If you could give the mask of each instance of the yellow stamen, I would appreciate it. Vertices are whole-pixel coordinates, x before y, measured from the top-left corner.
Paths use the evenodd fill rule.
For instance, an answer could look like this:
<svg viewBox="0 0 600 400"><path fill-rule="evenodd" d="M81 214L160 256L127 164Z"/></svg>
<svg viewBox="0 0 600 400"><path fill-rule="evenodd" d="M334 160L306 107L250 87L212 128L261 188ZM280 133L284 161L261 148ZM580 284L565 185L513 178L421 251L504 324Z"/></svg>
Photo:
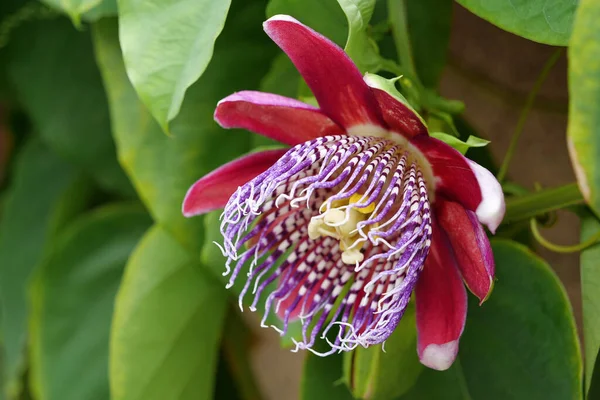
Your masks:
<svg viewBox="0 0 600 400"><path fill-rule="evenodd" d="M375 209L375 204L373 201L371 204L365 207L355 207L355 209L364 214L368 214L372 213ZM349 204L353 204L360 203L361 199L365 200L367 199L362 199L364 195L360 194L355 194L351 196L349 200Z"/></svg>

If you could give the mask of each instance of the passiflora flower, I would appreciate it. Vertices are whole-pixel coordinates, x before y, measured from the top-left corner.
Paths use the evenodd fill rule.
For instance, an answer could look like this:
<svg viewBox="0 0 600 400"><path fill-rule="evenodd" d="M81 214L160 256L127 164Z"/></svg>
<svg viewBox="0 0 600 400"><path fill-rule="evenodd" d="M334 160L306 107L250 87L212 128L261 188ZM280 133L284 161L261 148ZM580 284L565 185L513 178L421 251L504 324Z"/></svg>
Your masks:
<svg viewBox="0 0 600 400"><path fill-rule="evenodd" d="M314 94L320 108L277 95L250 91L237 92L219 102L214 117L223 128L245 128L293 147L286 149L256 152L232 161L200 179L189 190L183 204L183 214L190 217L224 207L220 227L230 287L243 271L248 275L239 301L251 290L253 311L268 285L276 285L266 298L264 325L268 314L274 311L282 322L282 333L294 319L302 322L302 340L296 340L297 349L311 349L319 335L331 338L331 353L384 342L399 323L414 290L415 294L419 358L424 365L440 370L448 368L455 358L466 318L467 296L463 281L483 303L493 287L494 261L482 223L494 232L504 216L504 198L499 184L491 173L442 142L429 136L425 124L409 106L377 86L376 79L364 78L345 52L331 41L289 16L277 15L264 23L265 31L290 58Z"/></svg>

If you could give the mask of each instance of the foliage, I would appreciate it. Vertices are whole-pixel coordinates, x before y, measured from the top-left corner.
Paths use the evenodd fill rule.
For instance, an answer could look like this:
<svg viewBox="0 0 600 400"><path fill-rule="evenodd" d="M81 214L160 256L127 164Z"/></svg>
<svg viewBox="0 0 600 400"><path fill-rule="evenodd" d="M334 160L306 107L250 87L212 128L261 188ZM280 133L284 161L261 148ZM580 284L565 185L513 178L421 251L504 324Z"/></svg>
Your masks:
<svg viewBox="0 0 600 400"><path fill-rule="evenodd" d="M244 131L223 131L212 118L217 101L236 91L258 89L314 102L307 85L261 29L266 16L289 14L341 45L366 77L421 114L433 135L495 171L487 146L460 115L465 105L439 95L440 78L446 62L454 6L452 0L29 0L3 0L0 6L0 399L38 399L184 400L222 398L258 399L263 397L252 370L253 337L237 307L238 284L226 291L222 253L212 242L219 241L219 212L188 220L181 215L181 203L190 184L220 165L271 142ZM498 281L490 299L481 307L470 297L469 314L457 362L446 372L431 371L418 363L414 311L412 307L386 344L322 358L309 352L305 358L299 398L310 400L364 399L582 399L600 392L600 253L597 245L600 233L600 6L596 0L456 0L462 6L500 28L532 41L568 47L570 108L567 141L578 183L532 193L505 182L508 204L502 239L493 241ZM554 250L581 252L584 346L580 346L572 309L563 287L547 262L521 243L523 227L531 218L546 220L552 212L578 205L584 245ZM293 335L282 337L282 347L290 347ZM315 350L327 350L325 341L318 342Z"/></svg>

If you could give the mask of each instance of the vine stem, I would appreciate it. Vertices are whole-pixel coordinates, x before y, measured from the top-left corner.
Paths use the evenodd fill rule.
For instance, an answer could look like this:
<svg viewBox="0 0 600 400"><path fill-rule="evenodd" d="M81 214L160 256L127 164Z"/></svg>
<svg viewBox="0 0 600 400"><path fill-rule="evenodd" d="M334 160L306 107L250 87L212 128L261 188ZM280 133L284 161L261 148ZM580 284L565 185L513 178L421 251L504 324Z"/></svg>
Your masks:
<svg viewBox="0 0 600 400"><path fill-rule="evenodd" d="M536 218L531 218L530 223L531 232L536 240L544 247L552 251L565 254L569 253L573 253L582 251L596 244L600 241L600 231L588 239L580 243L573 245L559 245L551 242L542 235L539 229Z"/></svg>
<svg viewBox="0 0 600 400"><path fill-rule="evenodd" d="M398 55L400 63L412 80L420 84L418 77L410 44L406 12L406 0L388 0L388 13L390 20L395 45Z"/></svg>
<svg viewBox="0 0 600 400"><path fill-rule="evenodd" d="M507 224L529 219L549 212L570 206L584 203L584 199L578 188L577 183L572 183L559 187L546 189L536 192L522 195L522 196L508 198L506 202L506 211L503 224Z"/></svg>
<svg viewBox="0 0 600 400"><path fill-rule="evenodd" d="M562 54L562 48L559 48L551 55L544 65L531 91L528 96L514 131L512 135L510 143L498 173L497 178L499 182L502 182L506 176L510 164L522 133L529 114L533 106L538 93L550 72Z"/></svg>

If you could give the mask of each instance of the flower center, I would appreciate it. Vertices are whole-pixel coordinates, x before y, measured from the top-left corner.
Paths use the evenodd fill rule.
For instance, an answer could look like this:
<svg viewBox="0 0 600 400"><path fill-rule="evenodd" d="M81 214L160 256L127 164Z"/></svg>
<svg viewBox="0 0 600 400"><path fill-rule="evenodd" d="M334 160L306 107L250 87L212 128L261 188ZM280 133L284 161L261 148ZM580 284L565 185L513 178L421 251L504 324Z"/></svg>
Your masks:
<svg viewBox="0 0 600 400"><path fill-rule="evenodd" d="M336 200L332 202L332 207L327 209L327 201L321 207L321 214L312 217L308 226L308 235L311 240L315 240L321 237L332 237L340 241L341 259L345 264L354 265L364 260L364 255L361 250L367 239L359 234L358 223L363 222L369 219L375 209L375 204L372 203L365 207L355 206L360 203L364 196L359 194L355 194L346 200ZM377 227L377 224L369 226L369 230Z"/></svg>
<svg viewBox="0 0 600 400"><path fill-rule="evenodd" d="M240 308L245 295L251 292L253 296L251 309L255 309L265 291L276 280L278 285L267 297L262 324L266 326L266 318L273 309L284 323L281 332L286 332L290 320L301 319L303 327L302 340L296 342L297 348L311 348L320 332L324 336L337 324L340 328L331 348L341 350L382 342L396 326L404 311L431 244L431 219L427 168L418 152L408 143L402 144L374 136L340 136L324 136L296 146L269 169L238 189L230 199L221 217L222 251L228 258L226 265L230 288L244 267L248 266L247 278L239 298Z"/></svg>

